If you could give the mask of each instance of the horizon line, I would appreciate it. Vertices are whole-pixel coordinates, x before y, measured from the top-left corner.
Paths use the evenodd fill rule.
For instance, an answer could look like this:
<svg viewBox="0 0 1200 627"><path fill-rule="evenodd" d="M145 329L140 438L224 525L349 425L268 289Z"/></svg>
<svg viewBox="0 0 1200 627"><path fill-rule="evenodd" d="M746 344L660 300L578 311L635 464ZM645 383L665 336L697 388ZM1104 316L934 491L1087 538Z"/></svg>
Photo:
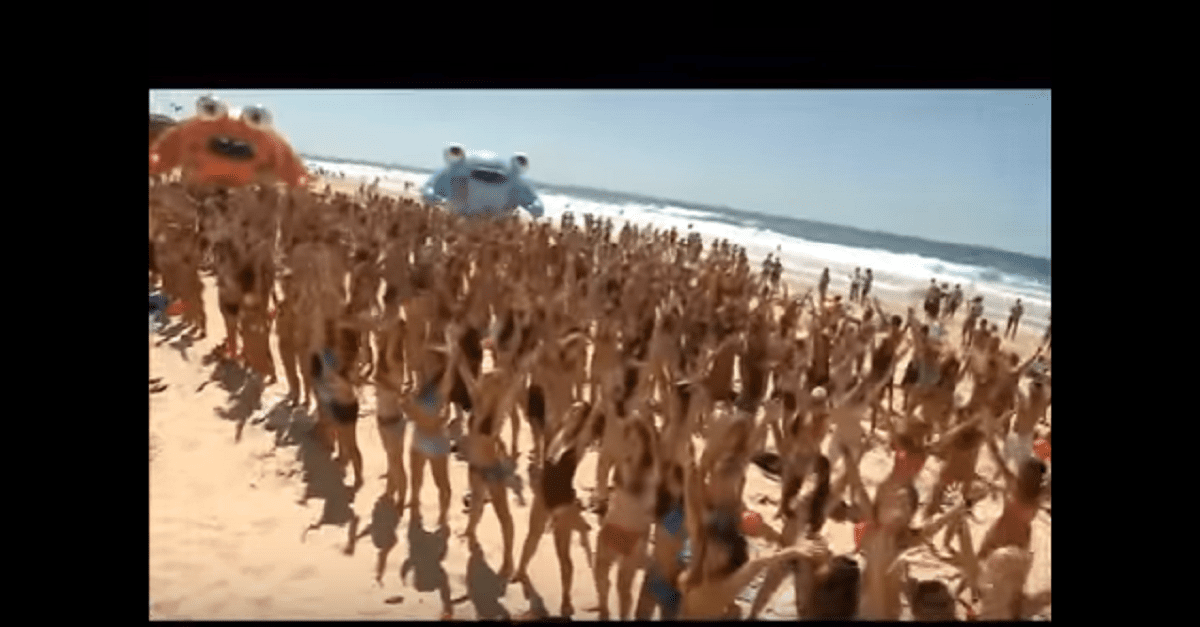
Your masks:
<svg viewBox="0 0 1200 627"><path fill-rule="evenodd" d="M559 184L536 180L527 176L523 176L529 183L548 188L574 188L587 191L644 198L649 200L675 204L689 204L711 209L726 210L745 215L787 219L807 223L846 229L868 234L913 239L929 243L952 246L967 247L1013 255L1018 255L1051 263L1051 257L1045 257L1023 252L1007 250L989 246L929 239L922 237L869 229L792 216L736 208L723 205L706 205L699 201L665 198L635 191L613 190L576 184ZM395 163L385 163L357 158L338 157L329 155L316 155L297 152L303 158L318 160L327 159L362 165L408 170L420 173L434 174L443 168L427 168Z"/></svg>

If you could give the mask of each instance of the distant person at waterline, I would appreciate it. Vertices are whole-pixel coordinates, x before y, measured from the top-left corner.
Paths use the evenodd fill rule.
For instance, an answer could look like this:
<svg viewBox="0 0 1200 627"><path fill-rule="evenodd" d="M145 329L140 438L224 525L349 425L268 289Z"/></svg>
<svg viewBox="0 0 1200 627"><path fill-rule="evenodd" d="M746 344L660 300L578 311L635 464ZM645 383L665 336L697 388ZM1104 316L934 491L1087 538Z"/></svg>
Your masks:
<svg viewBox="0 0 1200 627"><path fill-rule="evenodd" d="M873 277L872 271L869 267L866 271L861 290L860 299L864 304L867 300Z"/></svg>
<svg viewBox="0 0 1200 627"><path fill-rule="evenodd" d="M860 268L856 267L854 274L851 281L851 285L849 295L849 300L852 302L858 301L859 294L862 278L860 274Z"/></svg>
<svg viewBox="0 0 1200 627"><path fill-rule="evenodd" d="M773 288L778 288L780 282L782 277L783 266L778 256L775 259L771 276L771 284Z"/></svg>
<svg viewBox="0 0 1200 627"><path fill-rule="evenodd" d="M931 279L930 287L927 290L924 304L924 308L927 318L932 321L937 319L939 314L941 298L941 291L938 286L935 279Z"/></svg>
<svg viewBox="0 0 1200 627"><path fill-rule="evenodd" d="M957 310L960 306L964 297L960 284L956 284L948 302L948 314L952 319L956 314Z"/></svg>
<svg viewBox="0 0 1200 627"><path fill-rule="evenodd" d="M827 288L830 282L830 275L829 268L825 267L820 278L818 285L818 291L821 304L823 305L825 301Z"/></svg>
<svg viewBox="0 0 1200 627"><path fill-rule="evenodd" d="M978 320L982 317L983 313L982 296L975 296L972 300L967 312L967 317L963 325L962 338L966 346L970 346L973 331Z"/></svg>
<svg viewBox="0 0 1200 627"><path fill-rule="evenodd" d="M1005 337L1015 338L1020 318L1023 313L1023 307L1019 298L1018 298L1015 305L1011 308L1005 332Z"/></svg>

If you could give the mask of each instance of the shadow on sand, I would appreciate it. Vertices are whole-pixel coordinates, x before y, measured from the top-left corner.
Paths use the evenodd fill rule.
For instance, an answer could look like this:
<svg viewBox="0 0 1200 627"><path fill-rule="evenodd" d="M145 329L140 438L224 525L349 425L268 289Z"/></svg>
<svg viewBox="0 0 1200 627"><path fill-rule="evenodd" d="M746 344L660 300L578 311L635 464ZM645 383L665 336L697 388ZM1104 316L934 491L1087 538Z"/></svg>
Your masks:
<svg viewBox="0 0 1200 627"><path fill-rule="evenodd" d="M424 531L420 515L411 515L407 535L410 556L400 566L400 576L402 583L409 573L413 574L412 586L419 592L438 591L444 607L451 607L449 578L441 564L447 554L449 531L445 526L432 532Z"/></svg>
<svg viewBox="0 0 1200 627"><path fill-rule="evenodd" d="M324 505L321 517L305 529L301 536L302 543L306 538L308 533L326 525L348 525L347 542L342 553L352 556L359 535L358 531L359 519L351 506L357 491L345 484L345 468L334 462L330 451L312 432L315 418L281 399L253 422L263 423L266 430L274 432L274 448L296 446L296 458L301 464L304 493L299 503L304 506L310 498L322 498ZM222 357L216 350L202 358L202 363L213 366L212 376L197 388L197 393L213 381L230 394L230 406L214 411L220 418L236 422L235 441L240 442L245 423L262 405L262 394L265 387L262 376Z"/></svg>
<svg viewBox="0 0 1200 627"><path fill-rule="evenodd" d="M307 416L304 411L281 399L266 412L252 422L254 424L263 424L264 429L274 433L274 448L298 446L303 439L308 436L309 425L305 423Z"/></svg>
<svg viewBox="0 0 1200 627"><path fill-rule="evenodd" d="M189 361L188 356L186 351L194 345L195 341L192 333L186 332L189 328L183 321L176 321L175 323L156 332L160 339L155 344L156 347L167 344L172 348L179 351L184 361Z"/></svg>
<svg viewBox="0 0 1200 627"><path fill-rule="evenodd" d="M356 536L356 540L371 535L373 545L377 548L376 573L376 582L382 585L382 579L386 566L388 555L398 542L397 530L400 520L400 516L391 500L382 495L375 503L372 514L372 519L370 525Z"/></svg>
<svg viewBox="0 0 1200 627"><path fill-rule="evenodd" d="M198 393L210 384L215 382L224 390L232 395L243 387L249 377L249 373L239 365L217 354L215 350L201 358L201 365L206 366L214 366L209 378L196 388Z"/></svg>
<svg viewBox="0 0 1200 627"><path fill-rule="evenodd" d="M155 345L161 346L171 340L177 338L187 329L187 325L180 320L176 320L175 322L169 325L165 325L155 333L159 338Z"/></svg>
<svg viewBox="0 0 1200 627"><path fill-rule="evenodd" d="M470 547L470 556L467 567L467 576L468 596L475 608L478 619L485 620L501 619L508 620L512 618L507 609L499 602L505 595L508 581L500 576L487 565L481 546L473 542Z"/></svg>
<svg viewBox="0 0 1200 627"><path fill-rule="evenodd" d="M315 419L310 416L305 420L297 420L293 414L289 429L292 440L298 443L297 454L302 466L305 490L299 504L305 505L310 498L323 498L324 504L321 518L307 527L302 537L302 542L309 531L313 531L325 525L349 525L347 545L344 552L349 555L353 553L359 519L351 507L356 491L344 483L344 468L333 461L330 450L311 432Z"/></svg>
<svg viewBox="0 0 1200 627"><path fill-rule="evenodd" d="M217 370L226 370L228 374L222 375L214 374L214 378L220 376L219 385L229 393L230 404L224 408L216 408L215 413L222 418L235 422L235 442L240 442L245 424L251 415L262 407L262 394L264 387L262 376L257 373L246 371L235 365L223 361L223 365L218 365Z"/></svg>
<svg viewBox="0 0 1200 627"><path fill-rule="evenodd" d="M533 620L557 622L562 621L570 621L570 617L559 617L551 616L549 611L545 605L544 600L534 587L528 578L524 578L520 582L525 599L529 602L529 609L523 613L513 617L517 621Z"/></svg>

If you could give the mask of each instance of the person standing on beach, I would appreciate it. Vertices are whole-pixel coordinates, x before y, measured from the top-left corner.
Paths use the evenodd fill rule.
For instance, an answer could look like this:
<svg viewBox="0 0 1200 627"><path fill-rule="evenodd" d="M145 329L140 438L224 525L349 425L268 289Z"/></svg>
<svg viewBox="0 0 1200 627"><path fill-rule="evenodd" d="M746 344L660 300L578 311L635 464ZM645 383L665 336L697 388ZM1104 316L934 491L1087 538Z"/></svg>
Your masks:
<svg viewBox="0 0 1200 627"><path fill-rule="evenodd" d="M829 268L825 267L819 280L818 289L820 301L822 305L824 304L827 290L830 280Z"/></svg>
<svg viewBox="0 0 1200 627"><path fill-rule="evenodd" d="M849 296L850 302L857 302L859 295L860 287L862 279L860 275L860 268L856 267L855 272L852 278Z"/></svg>
<svg viewBox="0 0 1200 627"><path fill-rule="evenodd" d="M1010 315L1007 322L1005 333L1005 337L1015 339L1020 317L1023 313L1023 307L1019 298L1018 297L1015 304L1010 311Z"/></svg>
<svg viewBox="0 0 1200 627"><path fill-rule="evenodd" d="M957 310L962 303L963 293L960 284L956 284L948 302L948 311L949 317L953 318L956 314Z"/></svg>
<svg viewBox="0 0 1200 627"><path fill-rule="evenodd" d="M1047 327L1043 337L1043 342L1048 350L1050 348L1051 336L1050 313L1047 313Z"/></svg>
<svg viewBox="0 0 1200 627"><path fill-rule="evenodd" d="M931 282L926 294L924 305L924 309L928 319L932 320L936 320L939 314L941 297L941 291L938 286L935 279L931 278Z"/></svg>
<svg viewBox="0 0 1200 627"><path fill-rule="evenodd" d="M869 267L866 271L861 290L860 295L861 302L866 303L873 278L872 271Z"/></svg>
<svg viewBox="0 0 1200 627"><path fill-rule="evenodd" d="M983 314L982 296L975 296L972 300L967 312L967 316L962 328L962 340L965 346L970 346L977 320L981 318Z"/></svg>

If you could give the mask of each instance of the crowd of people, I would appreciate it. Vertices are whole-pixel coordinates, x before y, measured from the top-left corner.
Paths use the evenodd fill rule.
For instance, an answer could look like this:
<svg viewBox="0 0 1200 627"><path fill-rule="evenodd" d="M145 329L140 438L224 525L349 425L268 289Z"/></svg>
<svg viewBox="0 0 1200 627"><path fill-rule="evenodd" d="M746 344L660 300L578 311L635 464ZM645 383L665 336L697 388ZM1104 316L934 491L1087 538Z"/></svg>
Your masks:
<svg viewBox="0 0 1200 627"><path fill-rule="evenodd" d="M900 619L904 603L917 620L952 619L961 610L983 618L1020 618L1031 560L1031 523L1049 495L1049 343L1022 357L1004 342L1016 332L1016 311L1003 336L971 303L959 343L941 330L942 289L922 322L913 309L890 311L869 296L872 272L853 282L847 303L829 292L828 270L814 292L792 292L776 259L755 273L740 246L664 231L566 215L560 224L466 218L363 188L356 194L251 187L198 194L175 182L152 178L150 190L150 273L166 312L181 317L197 338L207 333L202 275L212 272L225 332L224 354L270 384L281 364L291 402L316 412L314 433L363 487L363 454L387 458L386 496L401 514L419 511L427 468L433 479L442 527L449 526L450 471L468 473L469 542L487 508L500 522L504 556L498 574L522 581L548 526L561 573L561 614L573 615L571 543L577 537L587 547L601 618L711 619L741 615L736 600L754 581L762 581L747 613L755 618L790 577L799 618ZM941 534L945 561L962 573L958 585L910 577L906 560ZM779 479L777 524L747 506L744 489L751 464ZM872 496L864 486L859 465L873 437L884 437L893 451L893 468ZM1006 503L976 551L966 522L975 504L998 490ZM509 491L519 482L532 486L528 535L516 539ZM832 555L825 522L832 520L855 523L856 551ZM576 471L583 455L597 454L594 499L585 503L576 492ZM922 504L913 481L929 459L941 460L934 494ZM360 419L371 419L381 436L383 451L361 451L356 437ZM528 468L520 468L518 440L525 426L533 435ZM996 477L979 476L976 463L985 448L999 469ZM362 416L359 399L375 394L375 416ZM957 287L944 301L952 316L963 300ZM756 557L750 548L772 547Z"/></svg>

